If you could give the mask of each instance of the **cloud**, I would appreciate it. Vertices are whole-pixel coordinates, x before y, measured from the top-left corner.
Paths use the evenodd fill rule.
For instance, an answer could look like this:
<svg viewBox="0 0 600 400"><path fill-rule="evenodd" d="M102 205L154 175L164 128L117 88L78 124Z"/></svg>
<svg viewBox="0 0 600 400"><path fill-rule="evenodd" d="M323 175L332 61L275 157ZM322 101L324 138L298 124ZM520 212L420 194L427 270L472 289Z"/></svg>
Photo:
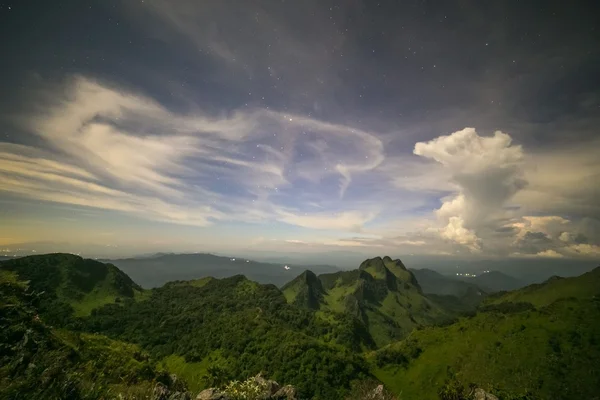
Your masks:
<svg viewBox="0 0 600 400"><path fill-rule="evenodd" d="M520 145L512 145L512 137L499 131L490 137L479 136L474 128L466 128L448 135L441 136L430 141L417 143L414 148L414 154L435 161L441 165L457 188L455 194L444 199L441 207L436 211L436 215L445 226L439 230L443 238L463 245L474 251L481 251L481 241L477 234L496 219L504 217L504 206L517 192L527 186L522 177L523 150Z"/></svg>
<svg viewBox="0 0 600 400"><path fill-rule="evenodd" d="M569 143L559 148L548 148L531 153L525 160L524 177L529 183L527 188L515 195L515 201L522 205L526 212L530 214L539 213L550 215L561 215L565 214L578 217L589 217L600 218L600 204L596 199L600 198L600 187L597 183L600 179L600 158L596 155L600 149L600 140L594 139L581 143Z"/></svg>
<svg viewBox="0 0 600 400"><path fill-rule="evenodd" d="M359 232L364 224L372 220L377 215L374 213L369 213L353 211L333 214L322 213L302 214L300 215L284 211L279 211L279 220L290 224L307 228L333 230L345 230Z"/></svg>
<svg viewBox="0 0 600 400"><path fill-rule="evenodd" d="M379 133L323 121L308 116L259 108L245 108L218 115L204 112L191 103L191 113L177 113L146 95L78 75L60 90L41 90L33 107L20 118L21 126L37 138L26 145L0 142L0 191L36 200L103 209L157 221L204 227L228 221L254 223L279 222L311 230L337 231L341 237L305 242L312 245L399 249L429 253L504 255L514 253L534 256L597 257L600 227L597 218L568 218L562 214L526 214L536 208L529 193L544 189L549 196L557 189L543 171L537 176L530 159L546 160L547 153L528 154L506 134L498 131L491 136L480 136L473 127L415 144L413 155L385 156L387 151ZM572 150L565 151L572 167L564 176L574 176L573 166L581 167L589 179L595 177L597 161L586 152L578 163ZM560 195L567 200L580 193L592 211L593 187L582 191L565 181ZM346 232L369 232L373 237L343 238ZM550 211L556 204L547 204Z"/></svg>
<svg viewBox="0 0 600 400"><path fill-rule="evenodd" d="M512 224L516 231L513 246L521 255L527 255L581 258L597 257L600 253L600 248L597 244L599 240L597 234L589 227L600 224L598 221L588 220L573 221L560 216L524 216ZM590 235L591 239L586 236Z"/></svg>
<svg viewBox="0 0 600 400"><path fill-rule="evenodd" d="M556 250L549 249L538 253L535 255L539 257L552 258L560 258L564 257L563 255L555 251Z"/></svg>
<svg viewBox="0 0 600 400"><path fill-rule="evenodd" d="M372 170L384 160L383 145L375 134L350 127L328 123L306 117L260 109L246 110L218 116L200 113L182 114L173 112L147 96L83 77L74 77L64 90L53 96L42 90L38 97L39 107L21 118L24 127L46 144L38 147L0 143L0 190L35 199L129 213L152 220L202 226L225 220L253 222L280 220L291 224L318 229L358 230L376 214L354 211L350 202L347 209L336 207L314 215L307 214L302 204L289 204L299 185L304 195L318 194L334 180L343 194L356 175Z"/></svg>

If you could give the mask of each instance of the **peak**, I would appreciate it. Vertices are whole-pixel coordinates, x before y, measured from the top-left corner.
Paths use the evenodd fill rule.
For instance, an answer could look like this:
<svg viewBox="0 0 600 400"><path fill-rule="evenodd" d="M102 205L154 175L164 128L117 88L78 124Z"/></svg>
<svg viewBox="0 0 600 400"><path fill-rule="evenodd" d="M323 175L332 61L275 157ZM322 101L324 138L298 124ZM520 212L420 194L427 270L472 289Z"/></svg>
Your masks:
<svg viewBox="0 0 600 400"><path fill-rule="evenodd" d="M299 276L301 276L308 281L313 281L318 279L316 274L310 270L306 270Z"/></svg>
<svg viewBox="0 0 600 400"><path fill-rule="evenodd" d="M359 268L360 270L364 270L370 267L384 267L384 260L380 257L375 257L373 258L367 259L360 264Z"/></svg>
<svg viewBox="0 0 600 400"><path fill-rule="evenodd" d="M305 285L309 286L320 285L319 279L315 273L309 270L305 270L300 274L282 287L282 291L284 291L291 287L298 285L304 286Z"/></svg>

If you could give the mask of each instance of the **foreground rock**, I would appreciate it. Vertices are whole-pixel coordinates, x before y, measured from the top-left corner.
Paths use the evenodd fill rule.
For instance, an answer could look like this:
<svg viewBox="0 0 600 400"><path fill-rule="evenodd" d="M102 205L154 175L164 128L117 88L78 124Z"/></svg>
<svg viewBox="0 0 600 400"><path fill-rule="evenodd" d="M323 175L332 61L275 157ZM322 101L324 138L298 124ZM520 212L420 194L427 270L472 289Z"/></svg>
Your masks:
<svg viewBox="0 0 600 400"><path fill-rule="evenodd" d="M486 392L482 389L480 388L476 388L474 392L474 400L500 400L496 396Z"/></svg>
<svg viewBox="0 0 600 400"><path fill-rule="evenodd" d="M154 388L152 395L152 400L192 400L192 396L189 392L185 391L175 391L171 390L164 385L158 382Z"/></svg>
<svg viewBox="0 0 600 400"><path fill-rule="evenodd" d="M229 397L223 393L219 392L217 389L211 388L210 389L202 390L204 391L200 392L196 398L196 400L230 400L230 397Z"/></svg>
<svg viewBox="0 0 600 400"><path fill-rule="evenodd" d="M281 386L275 381L266 379L259 374L258 375L243 382L234 381L229 384L223 389L212 388L204 390L197 395L196 400L231 400L234 398L242 398L256 400L297 400L297 391L292 385Z"/></svg>

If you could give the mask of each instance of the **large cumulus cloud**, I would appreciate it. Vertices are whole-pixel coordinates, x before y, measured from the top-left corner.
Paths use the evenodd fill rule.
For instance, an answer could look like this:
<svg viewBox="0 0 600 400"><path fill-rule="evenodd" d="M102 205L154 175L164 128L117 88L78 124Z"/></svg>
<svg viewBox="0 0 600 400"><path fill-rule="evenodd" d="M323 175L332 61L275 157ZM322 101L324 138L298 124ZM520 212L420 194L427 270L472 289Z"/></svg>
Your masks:
<svg viewBox="0 0 600 400"><path fill-rule="evenodd" d="M492 223L505 217L504 207L515 194L526 186L522 171L523 157L523 150L521 146L512 144L511 136L499 131L488 137L480 136L474 128L466 128L448 135L441 136L428 142L420 142L415 145L414 154L437 162L444 168L458 188L457 192L444 200L442 206L436 211L436 215L444 225L440 230L440 235L444 238L468 247L473 251L481 251L482 242L478 234Z"/></svg>

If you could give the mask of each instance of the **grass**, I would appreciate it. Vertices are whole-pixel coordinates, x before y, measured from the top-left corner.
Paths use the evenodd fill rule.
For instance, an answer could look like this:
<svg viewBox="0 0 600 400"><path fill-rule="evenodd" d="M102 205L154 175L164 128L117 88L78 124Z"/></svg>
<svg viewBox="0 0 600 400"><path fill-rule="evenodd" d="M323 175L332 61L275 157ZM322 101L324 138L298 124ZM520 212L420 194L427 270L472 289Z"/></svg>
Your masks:
<svg viewBox="0 0 600 400"><path fill-rule="evenodd" d="M161 364L165 369L183 379L187 382L189 390L193 392L199 392L205 388L203 381L203 377L206 373L209 366L207 359L200 362L186 362L183 356L171 355L162 359Z"/></svg>
<svg viewBox="0 0 600 400"><path fill-rule="evenodd" d="M492 297L483 303L487 304L497 304L503 302L528 302L533 304L538 307L548 305L558 300L571 297L576 298L586 298L598 293L600 286L600 268L595 269L579 277L567 278L552 280L542 285L533 285L514 291L510 292L498 297Z"/></svg>
<svg viewBox="0 0 600 400"><path fill-rule="evenodd" d="M82 299L69 299L69 304L73 307L75 316L80 317L89 316L92 310L104 306L104 305L114 303L116 299L121 297L114 288L112 283L114 278L111 270L109 272L104 280L98 282L94 288L90 292L84 293ZM142 301L148 298L151 294L151 290L145 290L133 289L134 297L135 301Z"/></svg>
<svg viewBox="0 0 600 400"><path fill-rule="evenodd" d="M199 362L187 362L184 357L177 355L171 355L162 359L161 366L168 371L175 374L186 381L188 385L188 390L196 394L206 388L203 377L207 374L208 367L225 362L224 361L219 350L212 352L210 355Z"/></svg>
<svg viewBox="0 0 600 400"><path fill-rule="evenodd" d="M90 315L92 310L114 302L117 296L113 294L108 293L102 290L96 290L96 289L91 292L85 294L82 300L73 300L69 302L73 308L75 316L80 317L86 316Z"/></svg>
<svg viewBox="0 0 600 400"><path fill-rule="evenodd" d="M300 292L301 289L301 285L305 284L304 283L304 282L300 282L293 284L286 287L283 291L284 296L288 304L292 304Z"/></svg>
<svg viewBox="0 0 600 400"><path fill-rule="evenodd" d="M550 308L509 315L493 313L479 313L475 318L463 319L453 325L442 328L429 328L413 332L409 339L394 344L379 351L396 351L401 354L410 353L408 349L419 347L422 351L416 359L410 359L407 365L388 365L382 368L374 367L374 375L405 400L437 397L436 393L448 376L448 368L452 369L464 384L475 383L483 387L496 387L516 393L529 390L535 393L537 398L589 398L592 393L586 391L600 382L593 372L595 363L600 357L598 320L600 322L600 309L589 301L564 300L554 304Z"/></svg>
<svg viewBox="0 0 600 400"><path fill-rule="evenodd" d="M327 306L330 310L337 312L346 312L346 307L344 301L345 297L354 293L356 289L356 284L351 284L353 285L337 286L329 290L328 291L324 299Z"/></svg>

